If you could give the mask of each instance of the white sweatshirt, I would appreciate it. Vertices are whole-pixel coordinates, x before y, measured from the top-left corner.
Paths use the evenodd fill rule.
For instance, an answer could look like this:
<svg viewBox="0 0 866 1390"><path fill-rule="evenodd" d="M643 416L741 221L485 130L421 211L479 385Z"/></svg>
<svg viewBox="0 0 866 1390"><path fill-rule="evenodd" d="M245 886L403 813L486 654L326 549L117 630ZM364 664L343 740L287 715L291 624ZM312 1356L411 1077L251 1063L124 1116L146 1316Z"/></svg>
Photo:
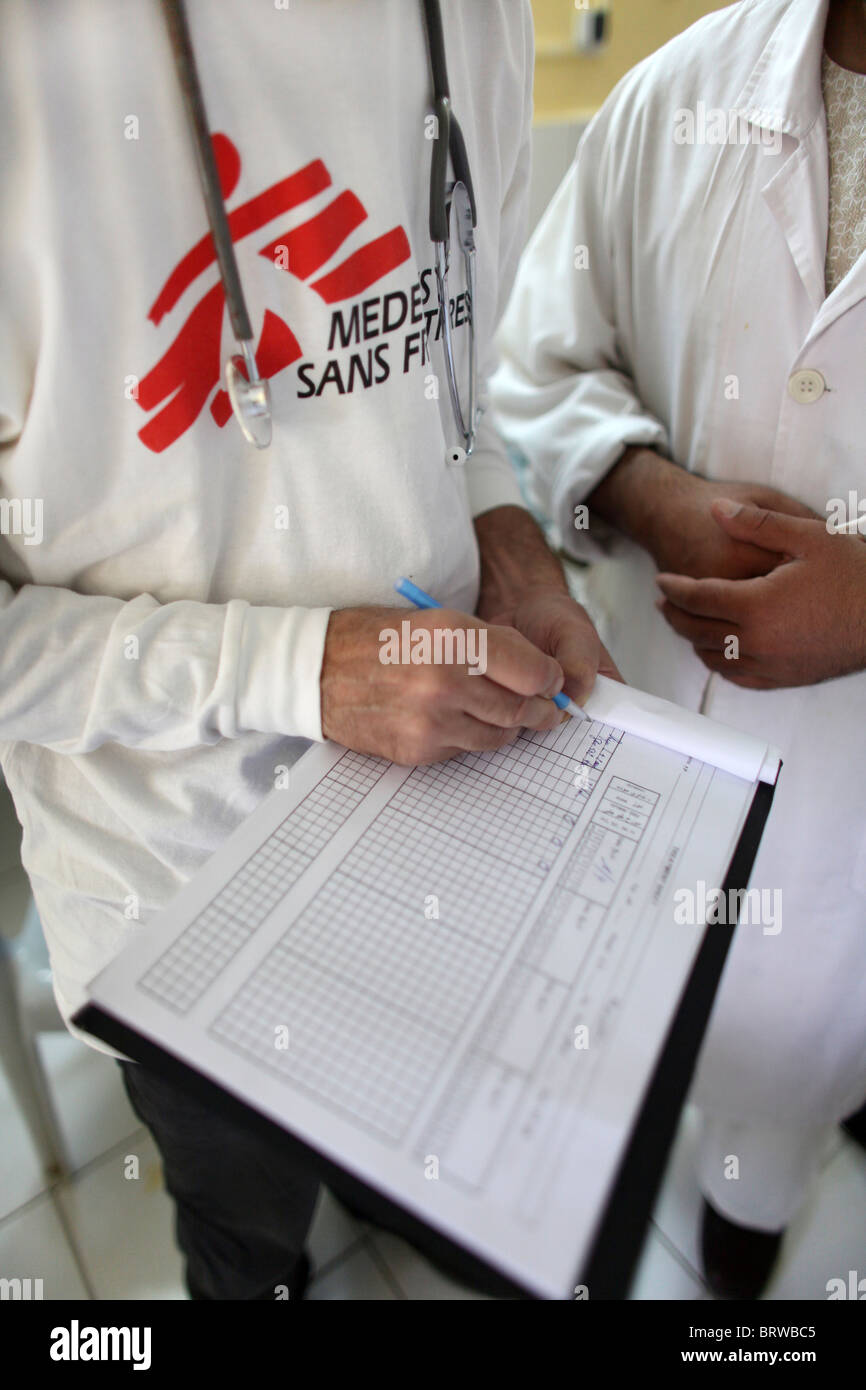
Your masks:
<svg viewBox="0 0 866 1390"><path fill-rule="evenodd" d="M233 347L169 43L157 0L12 0L4 6L0 90L0 667L0 759L24 829L23 854L50 947L57 999L66 1019L84 1000L84 986L133 931L148 923L273 785L275 772L321 736L319 677L328 616L333 607L398 603L392 585L404 573L448 603L471 611L477 599L478 559L472 516L521 498L500 442L486 418L466 466L446 462L456 437L443 363L428 226L431 85L421 5L410 0L292 0L287 9L251 0L190 1L190 26L262 369L270 378L275 438L263 454L246 444L228 412L218 372ZM477 203L477 324L482 380L493 369L490 347L523 241L531 108L532 30L527 0L443 1L451 97L468 146ZM459 255L453 256L450 292L461 382L467 369L466 303Z"/></svg>

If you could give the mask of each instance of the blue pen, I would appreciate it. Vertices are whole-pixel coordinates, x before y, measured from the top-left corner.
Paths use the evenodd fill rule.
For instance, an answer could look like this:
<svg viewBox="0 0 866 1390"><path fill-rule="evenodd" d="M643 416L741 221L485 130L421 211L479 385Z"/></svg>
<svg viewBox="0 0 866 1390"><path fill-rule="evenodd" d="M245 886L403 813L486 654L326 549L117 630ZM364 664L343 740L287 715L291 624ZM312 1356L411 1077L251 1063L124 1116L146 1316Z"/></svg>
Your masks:
<svg viewBox="0 0 866 1390"><path fill-rule="evenodd" d="M441 604L407 578L401 578L394 586L395 590L410 601L414 606L420 609L432 609L441 608ZM562 691L552 698L557 707L568 712L571 716L579 720L586 721L591 717Z"/></svg>

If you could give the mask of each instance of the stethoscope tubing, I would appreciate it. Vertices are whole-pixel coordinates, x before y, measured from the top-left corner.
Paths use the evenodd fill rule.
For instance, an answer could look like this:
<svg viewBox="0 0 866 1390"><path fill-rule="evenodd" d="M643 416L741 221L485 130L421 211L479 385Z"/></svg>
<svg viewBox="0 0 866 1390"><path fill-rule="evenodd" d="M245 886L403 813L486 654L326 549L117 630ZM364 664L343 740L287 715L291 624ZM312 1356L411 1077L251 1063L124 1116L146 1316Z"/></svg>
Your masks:
<svg viewBox="0 0 866 1390"><path fill-rule="evenodd" d="M438 123L431 164L429 231L434 245L439 305L442 318L448 383L454 417L470 454L475 443L477 375L474 313L475 278L474 274L476 207L467 151L462 131L451 107L440 0L423 0L425 27L434 91L434 110ZM231 358L225 370L231 405L246 438L262 449L271 442L270 397L267 382L260 378L253 348L253 332L237 263L194 54L184 0L161 0L194 146L196 164L234 337L242 349L242 358ZM460 241L470 299L469 332L470 371L468 425L464 416L456 377L447 288L450 241L450 216L452 199L456 198L460 215ZM454 182L448 183L449 154L454 172Z"/></svg>
<svg viewBox="0 0 866 1390"><path fill-rule="evenodd" d="M239 343L253 341L253 332L240 277L225 206L220 190L220 184L207 117L183 0L161 0L170 36L184 101L193 131L196 162L234 336Z"/></svg>

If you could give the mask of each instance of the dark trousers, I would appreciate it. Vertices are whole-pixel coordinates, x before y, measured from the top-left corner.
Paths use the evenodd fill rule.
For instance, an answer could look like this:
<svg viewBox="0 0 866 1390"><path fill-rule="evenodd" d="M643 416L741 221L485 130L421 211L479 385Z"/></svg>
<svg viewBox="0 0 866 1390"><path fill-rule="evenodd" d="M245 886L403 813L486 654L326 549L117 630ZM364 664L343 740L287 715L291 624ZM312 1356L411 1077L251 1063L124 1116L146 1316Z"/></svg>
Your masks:
<svg viewBox="0 0 866 1390"><path fill-rule="evenodd" d="M176 1206L176 1239L185 1259L187 1284L192 1298L212 1300L275 1300L277 1285L290 1285L310 1225L320 1184L306 1163L289 1158L283 1146L215 1111L139 1064L120 1062L125 1087L135 1113L150 1130L161 1153L166 1187Z"/></svg>
<svg viewBox="0 0 866 1390"><path fill-rule="evenodd" d="M311 1222L320 1183L309 1159L288 1150L278 1134L273 1136L217 1110L138 1063L119 1062L125 1087L134 1111L151 1132L161 1155L166 1187L176 1206L176 1237L186 1263L186 1281L192 1298L211 1300L274 1300L277 1285L290 1286ZM492 1297L520 1297L506 1281L352 1180L340 1175L328 1178L329 1189L357 1216L406 1239L450 1277Z"/></svg>

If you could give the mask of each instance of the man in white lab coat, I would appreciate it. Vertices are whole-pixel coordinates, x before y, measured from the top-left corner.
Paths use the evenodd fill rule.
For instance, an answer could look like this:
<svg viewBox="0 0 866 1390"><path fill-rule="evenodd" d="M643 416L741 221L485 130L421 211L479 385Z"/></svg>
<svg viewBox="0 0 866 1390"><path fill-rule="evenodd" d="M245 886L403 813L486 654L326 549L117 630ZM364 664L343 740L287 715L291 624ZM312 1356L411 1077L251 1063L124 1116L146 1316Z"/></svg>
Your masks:
<svg viewBox="0 0 866 1390"><path fill-rule="evenodd" d="M786 1225L802 1202L836 1123L860 1104L866 1091L866 549L866 457L866 6L859 0L744 0L701 21L628 74L590 125L570 170L527 248L503 332L504 361L493 387L499 426L529 458L537 497L573 553L594 561L587 583L603 635L627 680L780 745L785 765L751 885L781 892L781 921L738 928L705 1042L694 1090L704 1116L700 1167L705 1271L717 1292L755 1297L768 1278Z"/></svg>

